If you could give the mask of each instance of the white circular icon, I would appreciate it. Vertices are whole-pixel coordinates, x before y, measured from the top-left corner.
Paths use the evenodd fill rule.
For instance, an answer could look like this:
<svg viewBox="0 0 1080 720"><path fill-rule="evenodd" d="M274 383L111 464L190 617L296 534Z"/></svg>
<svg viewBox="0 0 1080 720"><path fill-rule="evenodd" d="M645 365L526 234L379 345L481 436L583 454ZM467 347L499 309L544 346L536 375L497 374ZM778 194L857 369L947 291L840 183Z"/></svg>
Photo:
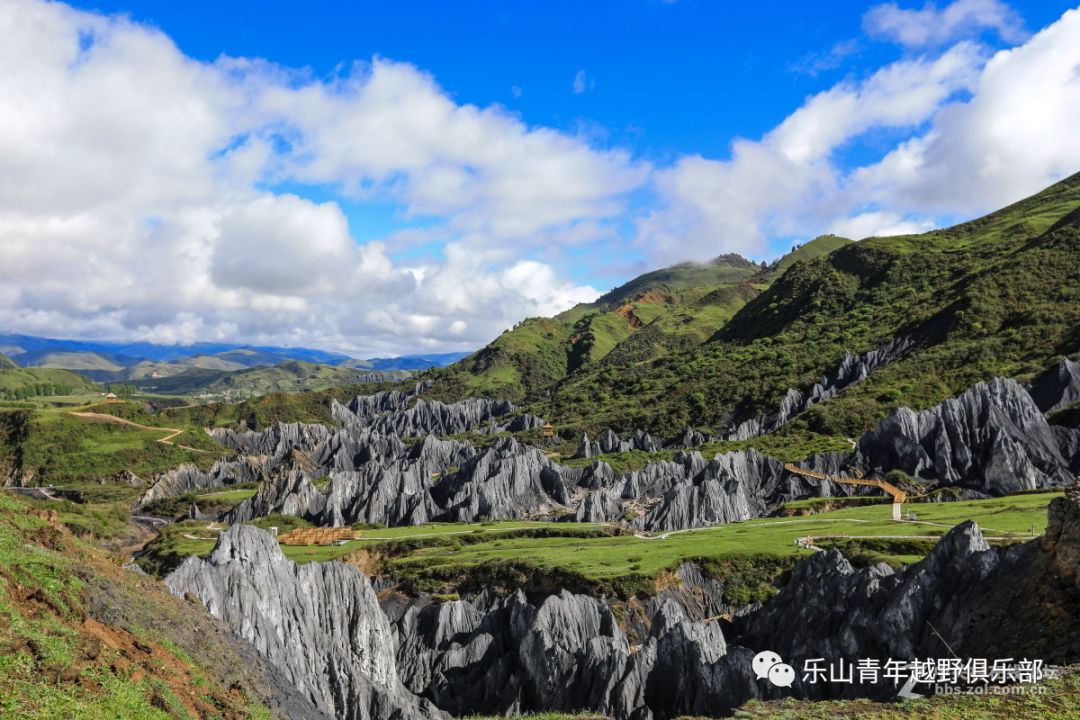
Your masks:
<svg viewBox="0 0 1080 720"><path fill-rule="evenodd" d="M772 651L761 651L752 659L752 667L758 680L768 677L770 668L778 664L782 663L782 658L776 653Z"/></svg>
<svg viewBox="0 0 1080 720"><path fill-rule="evenodd" d="M795 679L795 672L791 665L783 663L777 663L770 668L768 672L768 678L776 687L790 687L793 683Z"/></svg>

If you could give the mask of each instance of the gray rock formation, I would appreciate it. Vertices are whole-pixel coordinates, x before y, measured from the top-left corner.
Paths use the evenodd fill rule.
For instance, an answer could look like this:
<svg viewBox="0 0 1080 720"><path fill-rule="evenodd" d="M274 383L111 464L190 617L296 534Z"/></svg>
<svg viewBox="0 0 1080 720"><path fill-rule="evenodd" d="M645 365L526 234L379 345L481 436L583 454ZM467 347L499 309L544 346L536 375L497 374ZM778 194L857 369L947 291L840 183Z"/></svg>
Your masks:
<svg viewBox="0 0 1080 720"><path fill-rule="evenodd" d="M318 450L316 456L320 463L318 474L331 476L330 484L317 489L308 474L298 470L263 483L255 495L236 506L226 517L229 523L242 522L274 513L297 515L322 526L339 526L361 522L389 525L420 524L430 521L442 512L432 499L432 491L450 472L467 463L478 451L469 444L427 436L423 441L407 446L394 436L387 437L364 429L353 437L343 432Z"/></svg>
<svg viewBox="0 0 1080 720"><path fill-rule="evenodd" d="M687 425L681 435L666 442L659 440L644 430L636 429L625 441L610 429L605 430L596 441L590 441L587 434L583 434L575 455L576 458L591 458L601 454L625 452L636 450L644 452L655 452L666 449L692 449L707 442L711 439Z"/></svg>
<svg viewBox="0 0 1080 720"><path fill-rule="evenodd" d="M298 565L285 558L273 536L252 526L238 525L223 533L208 559L190 558L164 580L173 594L182 597L189 593L203 603L211 615L225 621L275 667L316 707L340 720L444 718L444 714L408 691L399 678L394 653L394 634L366 577L353 566L335 562Z"/></svg>
<svg viewBox="0 0 1080 720"><path fill-rule="evenodd" d="M351 401L348 406L334 405L334 416L340 423L344 419L338 416L338 412L347 413L356 418L371 421L384 414L403 410L411 400L417 397L434 382L429 380L416 384L411 391L383 391L370 395L358 396Z"/></svg>
<svg viewBox="0 0 1080 720"><path fill-rule="evenodd" d="M1045 487L1064 487L1074 480L1068 461L1062 454L1058 438L1027 391L1013 380L995 379L987 383L979 383L956 398L920 412L903 408L880 422L876 430L863 436L857 445L860 462L867 468L900 469L916 478L940 485L957 485L999 494Z"/></svg>
<svg viewBox="0 0 1080 720"><path fill-rule="evenodd" d="M1072 360L1063 356L1057 366L1035 379L1031 385L1029 390L1036 404L1042 412L1048 413L1071 404L1080 400L1080 359Z"/></svg>
<svg viewBox="0 0 1080 720"><path fill-rule="evenodd" d="M1050 426L1053 433L1059 449L1071 472L1080 475L1080 428L1071 428L1055 426Z"/></svg>
<svg viewBox="0 0 1080 720"><path fill-rule="evenodd" d="M257 479L264 480L256 495L230 511L228 521L241 522L272 513L294 514L324 526L363 523L394 525L486 519L561 518L592 522L627 523L638 529L666 531L738 521L770 514L784 502L802 497L850 495L853 488L787 474L780 462L752 450L725 453L710 460L691 450L620 475L599 460L584 469L554 463L544 451L505 437L482 449L464 441L442 440L425 431L469 427L485 432L509 405L480 401L447 405L416 400L412 393L389 392L357 398L349 411L338 404L333 412L344 421L341 428L282 423L260 432L220 431L218 439L245 454L204 474L188 465L164 476L143 495L143 502L196 490ZM855 454L821 454L802 463L832 475L854 466L877 474L898 467L921 481L989 494L1067 485L1080 467L1080 430L1050 426L1026 391L1012 380L997 380L975 386L957 398L918 413L902 408L860 439ZM661 447L654 437L639 431L625 441L609 430L596 441L584 437L579 455ZM873 364L848 362L842 378L856 377ZM672 443L693 444L700 436L689 428ZM423 441L403 441L398 433L424 430ZM539 423L521 415L510 422Z"/></svg>
<svg viewBox="0 0 1080 720"><path fill-rule="evenodd" d="M449 404L440 401L419 399L407 404L409 399L396 396L372 400L375 396L360 396L347 406L335 404L332 409L333 416L345 426L365 427L377 432L405 437L428 435L453 435L468 432L489 433L541 429L545 420L529 414L512 416L516 409L510 401L472 398Z"/></svg>
<svg viewBox="0 0 1080 720"><path fill-rule="evenodd" d="M191 464L182 464L177 468L160 474L140 497L136 503L136 508L142 508L157 500L170 497L175 497L191 492L195 492L237 484L261 481L268 476L267 464L260 459L248 458L238 461L216 461L209 472L204 472Z"/></svg>
<svg viewBox="0 0 1080 720"><path fill-rule="evenodd" d="M951 530L924 560L897 572L885 564L857 570L835 550L818 553L798 563L783 591L760 607L737 612L733 624L716 624L712 614L723 611L722 586L688 567L680 568L677 586L662 591L629 619L617 623L605 601L566 592L532 600L520 592L503 598L487 593L438 605L400 598L387 600L384 607L399 637L398 658L403 679L412 690L454 714L589 710L616 718L665 719L682 715L725 714L753 697L775 697L776 689L751 675L750 660L759 650L774 650L797 669L808 658L824 658L826 664L863 658L880 661L951 656L945 642L962 657L1028 657L1058 663L1074 662L1080 642L1080 617L1073 610L1080 599L1080 505L1062 498L1052 504L1046 537L1005 550L991 549L976 526L967 522ZM898 688L890 684L803 683L800 677L788 695L817 698L869 696L883 699L894 696Z"/></svg>
<svg viewBox="0 0 1080 720"><path fill-rule="evenodd" d="M824 376L806 392L790 387L774 413L744 420L726 434L725 440L743 440L774 432L794 417L820 402L836 396L840 391L865 379L871 372L894 362L910 352L914 344L910 337L898 338L883 346L860 355L845 354L836 370Z"/></svg>
<svg viewBox="0 0 1080 720"><path fill-rule="evenodd" d="M249 431L238 432L231 429L217 428L211 431L211 437L226 447L240 451L244 455L268 457L274 466L285 459L296 450L309 452L329 438L334 432L331 428L318 424L294 423L276 423L264 431Z"/></svg>
<svg viewBox="0 0 1080 720"><path fill-rule="evenodd" d="M773 650L798 669L808 658L824 658L825 664L861 659L902 660L940 656L1038 658L1050 663L1075 662L1080 636L1080 490L1052 502L1045 537L1004 549L991 548L975 525L967 522L951 530L923 561L897 571L883 564L857 570L836 551L819 552L797 564L785 588L759 608L731 608L723 602L723 584L686 565L656 597L616 615L607 600L565 591L543 597L486 592L441 604L388 592L380 610L369 581L353 568L337 562L297 566L283 557L270 536L251 527L237 527L224 534L208 561L191 558L165 580L175 595L193 594L284 674L311 702L340 718L424 717L437 712L420 697L454 715L591 711L622 720L667 720L683 715L725 715L752 697L892 697L898 689L891 684L804 683L800 676L789 691L755 679L750 662L756 651ZM734 622L718 624L714 614L735 610Z"/></svg>
<svg viewBox="0 0 1080 720"><path fill-rule="evenodd" d="M317 489L305 472L281 473L262 484L256 494L233 509L225 518L230 522L242 522L273 513L297 515L320 525L339 526L361 522L394 525L420 524L432 521L472 521L562 517L579 521L620 523L625 521L642 530L669 530L712 525L770 514L785 501L808 495L850 495L850 488L788 474L780 462L752 450L727 453L707 462L698 452L679 453L673 461L660 461L633 472L617 474L601 461L581 470L556 464L541 450L504 437L482 451L468 444L431 437L402 449L400 455L366 451L335 452L328 485ZM833 472L839 463L838 456L821 456L811 462ZM380 448L382 436L372 433L365 440ZM363 449L370 446L353 438L340 440L341 446L354 442ZM343 470L354 458L369 458Z"/></svg>

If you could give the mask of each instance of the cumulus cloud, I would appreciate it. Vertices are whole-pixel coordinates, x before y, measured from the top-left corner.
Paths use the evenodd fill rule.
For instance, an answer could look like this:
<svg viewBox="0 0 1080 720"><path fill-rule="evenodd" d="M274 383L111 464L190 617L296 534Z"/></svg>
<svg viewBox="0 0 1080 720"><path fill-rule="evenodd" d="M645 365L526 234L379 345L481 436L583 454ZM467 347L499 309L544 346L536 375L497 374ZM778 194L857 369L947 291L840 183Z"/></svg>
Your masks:
<svg viewBox="0 0 1080 720"><path fill-rule="evenodd" d="M905 219L896 213L879 211L870 211L837 220L828 228L830 233L853 239L862 239L870 237L882 237L915 234L927 231L934 228L934 222L928 219L914 220Z"/></svg>
<svg viewBox="0 0 1080 720"><path fill-rule="evenodd" d="M919 48L944 44L959 38L975 35L985 30L994 30L1003 41L1012 43L1024 40L1026 36L1023 21L1017 13L1001 0L956 0L940 9L930 1L921 10L901 9L895 2L872 7L863 17L863 28L872 36L888 39L908 47Z"/></svg>
<svg viewBox="0 0 1080 720"><path fill-rule="evenodd" d="M528 125L505 109L456 103L430 75L410 65L374 57L329 80L257 60L225 57L209 64L188 58L161 32L120 17L76 11L60 3L11 0L0 5L0 313L0 328L32 334L182 342L214 340L316 346L368 355L477 347L525 316L550 314L598 295L597 289L568 279L556 269L568 253L626 267L645 255L652 267L734 251L770 258L769 239L809 238L825 230L856 237L920 231L946 219L998 208L1080 169L1080 11L1072 11L1016 48L995 53L971 39L947 46L947 39L992 27L1004 38L1017 37L1019 25L986 3L959 2L915 11L881 11L868 29L921 49L864 77L851 77L815 94L760 139L737 139L725 160L688 154L657 170L618 149L601 149L599 140ZM393 206L402 227L361 245L355 237L377 237L348 210L370 202ZM870 135L877 156L853 168L844 151ZM637 255L606 252L622 246L627 225L636 226ZM951 30L910 30L925 22Z"/></svg>
<svg viewBox="0 0 1080 720"><path fill-rule="evenodd" d="M971 214L1003 206L1080 170L1080 135L1075 131L1080 112L1080 10L1072 10L1021 46L996 53L985 65L971 100L947 104L935 116L930 130L901 144L879 162L856 171L852 177L852 191L878 202L918 211Z"/></svg>
<svg viewBox="0 0 1080 720"><path fill-rule="evenodd" d="M845 81L813 96L759 141L737 139L726 161L690 156L656 172L656 187L662 204L638 222L638 241L657 263L680 256L702 259L730 250L758 257L771 256L768 240L773 237L811 237L825 231L856 237L923 231L959 216L974 216L1011 203L1080 170L1080 137L1073 128L1080 113L1080 10L1072 10L1018 47L993 53L980 44L965 40L941 52L906 58L880 69L863 81ZM863 166L845 167L837 155L864 135L892 130L902 138Z"/></svg>
<svg viewBox="0 0 1080 720"><path fill-rule="evenodd" d="M831 160L834 151L870 129L911 127L928 120L947 98L974 86L982 56L978 46L963 43L934 59L919 58L893 63L860 82L844 82L814 96L759 141L739 140L733 144L731 160L719 161L696 156L683 157L674 166L656 172L656 185L664 205L639 222L639 240L654 257L681 256L702 260L725 250L760 256L768 253L766 241L770 235L805 235L807 228L823 228L847 209L837 190L842 178Z"/></svg>
<svg viewBox="0 0 1080 720"><path fill-rule="evenodd" d="M188 58L161 32L119 17L77 11L59 3L13 0L0 6L0 153L0 328L36 334L182 342L212 339L313 345L371 354L402 352L420 347L465 348L479 346L524 315L557 312L598 292L568 281L535 257L553 236L604 237L625 206L625 195L645 183L650 169L617 150L596 150L584 139L526 124L500 108L456 104L429 75L410 65L377 58L329 81L262 61L226 57L209 64ZM302 187L328 189L347 201L392 203L405 221L420 217L424 224L360 246L339 202L315 202L295 193ZM409 262L391 259L413 241L446 244L441 257Z"/></svg>

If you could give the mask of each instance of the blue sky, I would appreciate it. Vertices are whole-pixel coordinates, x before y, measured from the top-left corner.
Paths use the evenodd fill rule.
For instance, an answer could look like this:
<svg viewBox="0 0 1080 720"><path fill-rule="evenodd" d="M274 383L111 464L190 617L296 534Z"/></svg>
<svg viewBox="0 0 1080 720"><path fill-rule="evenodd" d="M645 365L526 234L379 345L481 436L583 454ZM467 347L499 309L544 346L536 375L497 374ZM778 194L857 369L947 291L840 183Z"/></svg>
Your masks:
<svg viewBox="0 0 1080 720"><path fill-rule="evenodd" d="M862 15L877 2L824 2L732 3L701 0L612 0L592 2L430 2L360 3L332 1L243 3L188 0L184 2L127 0L119 2L73 2L76 7L124 13L164 29L187 55L207 60L226 55L266 58L290 67L306 67L319 76L333 75L339 66L378 55L427 69L456 100L485 106L497 102L521 114L528 123L596 133L598 142L630 147L644 156L664 160L685 152L724 157L733 137L758 137L782 120L806 97L850 74L862 75L902 56L905 50L890 42L867 39L862 30ZM1010 3L1032 29L1045 26L1075 4L1058 0ZM851 52L828 63L824 58L836 45L852 42ZM586 72L588 91L575 95L572 82L580 69ZM977 34L994 47L1005 45L990 31Z"/></svg>
<svg viewBox="0 0 1080 720"><path fill-rule="evenodd" d="M68 5L15 0L0 31L32 48L8 60L9 98L24 93L44 113L67 104L71 127L38 119L8 128L10 170L0 183L54 188L33 198L63 197L30 221L12 205L11 224L28 245L10 258L11 278L0 277L0 322L25 332L176 342L225 339L316 345L370 354L473 348L524 315L551 313L653 267L735 251L764 260L825 231L858 237L925 230L995 209L1080 168L1080 152L1064 128L1077 96L1069 71L1078 25L1065 2L766 3L636 0L585 3L73 2ZM50 287L21 280L79 250L128 289ZM137 219L124 256L95 245L94 223L114 231ZM87 225L85 238L49 230L77 218ZM58 162L47 150L25 159L24 148L61 148ZM65 184L92 173L93 181L72 190ZM146 257L171 259L151 273ZM1014 103L1031 111L1022 116L1001 110ZM180 266L190 282L172 289Z"/></svg>

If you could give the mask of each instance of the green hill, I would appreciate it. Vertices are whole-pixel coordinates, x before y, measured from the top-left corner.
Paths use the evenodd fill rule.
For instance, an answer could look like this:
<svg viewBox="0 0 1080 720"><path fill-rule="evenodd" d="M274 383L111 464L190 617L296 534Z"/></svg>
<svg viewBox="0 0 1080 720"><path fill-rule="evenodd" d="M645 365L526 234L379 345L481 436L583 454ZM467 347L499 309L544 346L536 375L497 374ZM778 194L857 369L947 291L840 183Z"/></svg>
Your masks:
<svg viewBox="0 0 1080 720"><path fill-rule="evenodd" d="M46 368L21 368L4 356L0 356L0 400L23 400L33 397L55 395L67 395L75 392L94 391L94 384L79 374L64 369Z"/></svg>
<svg viewBox="0 0 1080 720"><path fill-rule="evenodd" d="M849 239L834 235L823 235L796 247L768 267L768 271L777 277L798 261L809 261L828 254L851 243Z"/></svg>
<svg viewBox="0 0 1080 720"><path fill-rule="evenodd" d="M641 337L629 352L634 361L661 355L678 345L694 346L706 339L759 291L748 282L761 268L737 255L724 255L708 263L685 263L642 275L587 304L580 304L552 318L528 318L446 372L436 372L448 394L487 394L519 399L538 396L570 375L603 360L607 355L623 348L629 339Z"/></svg>
<svg viewBox="0 0 1080 720"><path fill-rule="evenodd" d="M205 369L229 371L234 370L240 370L251 366L249 362L239 362L227 358L224 353L220 355L199 355L184 359L181 363L185 366ZM265 364L272 364L278 359L272 359ZM236 351L235 352L240 353L243 351ZM245 358L250 357L245 355Z"/></svg>
<svg viewBox="0 0 1080 720"><path fill-rule="evenodd" d="M358 383L361 376L370 372L360 369L317 364L294 360L289 360L270 367L256 367L237 370L221 370L198 367L188 368L179 373L158 377L146 376L118 383L132 386L140 391L162 395L184 395L207 396L225 399L242 399L274 392L294 393L319 390ZM385 373L388 379L399 379L407 377L409 373Z"/></svg>
<svg viewBox="0 0 1080 720"><path fill-rule="evenodd" d="M1056 362L1059 356L1080 351L1080 209L1080 174L1025 200L973 222L919 235L872 239L840 245L826 255L791 263L765 291L747 303L706 344L629 369L601 364L570 376L546 398L538 398L534 410L572 426L629 428L639 426L672 433L687 422L720 431L735 419L774 409L788 387L806 387L838 365L845 352L866 352L904 335L916 339L916 351L835 398L810 410L791 430L849 437L868 429L895 406L927 407L995 375L1027 378Z"/></svg>
<svg viewBox="0 0 1080 720"><path fill-rule="evenodd" d="M688 423L720 433L737 420L773 410L789 387L806 388L838 365L846 352L864 353L905 335L916 339L915 351L828 402L816 406L782 432L846 438L861 433L898 405L927 407L995 375L1027 378L1080 349L1080 175L1075 175L1034 196L977 220L923 234L852 241L834 236L818 237L761 271L729 262L714 286L701 285L702 266L678 266L637 278L587 306L579 306L555 318L527 320L466 360L434 376L439 395L499 394L525 401L529 409L572 431L644 427L668 435Z"/></svg>
<svg viewBox="0 0 1080 720"><path fill-rule="evenodd" d="M0 496L0 585L4 621L0 625L0 649L4 663L0 689L5 718L113 718L119 720L166 720L179 717L268 718L272 717L258 697L269 697L259 669L245 664L245 651L223 634L202 608L172 597L162 584L120 568L105 552L72 536L40 507L4 493Z"/></svg>
<svg viewBox="0 0 1080 720"><path fill-rule="evenodd" d="M72 370L88 370L114 372L122 370L123 366L98 353L81 351L74 351L70 352L51 352L35 358L32 362L32 366L46 368L58 368Z"/></svg>

